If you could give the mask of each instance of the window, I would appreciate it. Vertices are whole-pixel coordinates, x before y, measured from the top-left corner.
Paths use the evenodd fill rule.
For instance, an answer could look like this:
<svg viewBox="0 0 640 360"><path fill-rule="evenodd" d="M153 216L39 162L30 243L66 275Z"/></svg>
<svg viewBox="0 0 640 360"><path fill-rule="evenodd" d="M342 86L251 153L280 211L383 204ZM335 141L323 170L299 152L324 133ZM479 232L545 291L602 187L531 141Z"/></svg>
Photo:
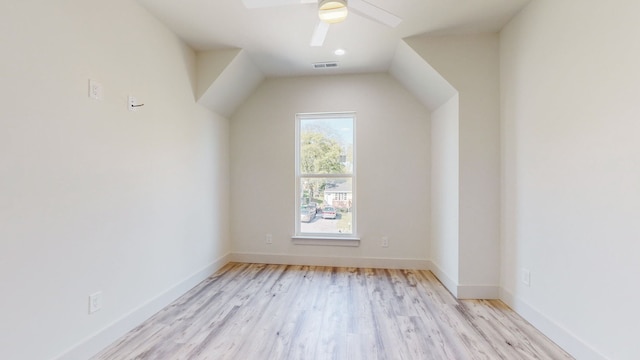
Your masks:
<svg viewBox="0 0 640 360"><path fill-rule="evenodd" d="M344 239L354 238L356 221L355 208L355 113L323 113L321 114L297 114L296 119L296 236L300 237Z"/></svg>

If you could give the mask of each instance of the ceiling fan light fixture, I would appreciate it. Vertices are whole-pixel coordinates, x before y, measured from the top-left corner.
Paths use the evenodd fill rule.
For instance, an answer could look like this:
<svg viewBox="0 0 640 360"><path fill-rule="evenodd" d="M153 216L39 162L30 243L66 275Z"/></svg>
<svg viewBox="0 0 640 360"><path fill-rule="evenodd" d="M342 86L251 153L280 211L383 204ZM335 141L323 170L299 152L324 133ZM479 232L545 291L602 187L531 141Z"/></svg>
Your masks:
<svg viewBox="0 0 640 360"><path fill-rule="evenodd" d="M348 14L348 12L346 0L320 0L319 3L319 7L318 14L321 21L331 24L341 22L345 20Z"/></svg>

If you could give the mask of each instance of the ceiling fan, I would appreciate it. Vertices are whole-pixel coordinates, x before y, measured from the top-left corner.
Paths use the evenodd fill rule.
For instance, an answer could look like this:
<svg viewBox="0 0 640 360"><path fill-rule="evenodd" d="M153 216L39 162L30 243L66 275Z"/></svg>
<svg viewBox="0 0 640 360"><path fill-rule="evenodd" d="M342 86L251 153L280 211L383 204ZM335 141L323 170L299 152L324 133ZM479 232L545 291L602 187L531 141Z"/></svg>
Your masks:
<svg viewBox="0 0 640 360"><path fill-rule="evenodd" d="M320 19L314 30L310 44L312 46L322 46L331 24L340 22L345 20L349 11L353 12L381 23L394 28L398 26L403 20L389 12L363 0L261 0L242 0L245 7L250 9L281 6L284 5L305 4L318 3L318 14Z"/></svg>

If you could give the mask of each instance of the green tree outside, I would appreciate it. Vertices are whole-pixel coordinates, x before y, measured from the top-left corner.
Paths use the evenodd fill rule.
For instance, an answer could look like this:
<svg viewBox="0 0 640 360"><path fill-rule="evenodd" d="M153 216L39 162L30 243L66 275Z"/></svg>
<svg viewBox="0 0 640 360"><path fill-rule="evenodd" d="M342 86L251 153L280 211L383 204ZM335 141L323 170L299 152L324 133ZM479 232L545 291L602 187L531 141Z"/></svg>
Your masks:
<svg viewBox="0 0 640 360"><path fill-rule="evenodd" d="M306 132L301 135L301 167L302 174L337 174L346 172L344 166L340 161L340 157L342 149L339 143L335 140L328 137L322 133L318 132Z"/></svg>
<svg viewBox="0 0 640 360"><path fill-rule="evenodd" d="M342 154L342 148L338 141L318 131L306 131L301 134L300 145L300 167L302 175L307 174L339 174L345 172L345 166L339 161ZM310 178L305 180L303 192L308 192L309 197L307 201L315 201L320 192L324 190L324 181L320 179L312 179Z"/></svg>

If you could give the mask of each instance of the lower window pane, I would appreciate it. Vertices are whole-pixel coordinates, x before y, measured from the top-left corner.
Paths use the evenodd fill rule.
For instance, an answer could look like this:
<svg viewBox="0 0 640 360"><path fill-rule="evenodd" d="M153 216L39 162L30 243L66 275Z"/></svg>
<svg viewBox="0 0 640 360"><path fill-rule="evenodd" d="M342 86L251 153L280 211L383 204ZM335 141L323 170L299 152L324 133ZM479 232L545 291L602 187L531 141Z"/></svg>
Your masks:
<svg viewBox="0 0 640 360"><path fill-rule="evenodd" d="M300 198L300 232L303 234L352 234L353 197L352 188L352 178L318 178L300 177L300 187L301 191Z"/></svg>

